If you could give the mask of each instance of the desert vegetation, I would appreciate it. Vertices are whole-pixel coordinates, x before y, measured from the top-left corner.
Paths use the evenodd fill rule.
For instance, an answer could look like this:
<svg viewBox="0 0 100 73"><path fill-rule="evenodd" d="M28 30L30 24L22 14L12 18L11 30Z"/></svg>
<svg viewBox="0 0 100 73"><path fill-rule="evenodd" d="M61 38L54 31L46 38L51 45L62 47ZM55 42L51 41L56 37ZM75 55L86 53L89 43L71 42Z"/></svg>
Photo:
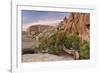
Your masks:
<svg viewBox="0 0 100 73"><path fill-rule="evenodd" d="M63 49L66 49L75 51L79 53L79 59L89 59L89 50L90 52L89 48L90 50L89 43L90 42L83 40L85 41L81 40L81 39L78 35L74 34L71 34L67 32L63 31L52 31L54 32L50 32L49 35L45 33L45 35L42 35L39 37L38 46L36 46L34 50L36 54L37 53L40 53L38 52L43 53L48 53L58 55L61 53L65 52L64 51Z"/></svg>

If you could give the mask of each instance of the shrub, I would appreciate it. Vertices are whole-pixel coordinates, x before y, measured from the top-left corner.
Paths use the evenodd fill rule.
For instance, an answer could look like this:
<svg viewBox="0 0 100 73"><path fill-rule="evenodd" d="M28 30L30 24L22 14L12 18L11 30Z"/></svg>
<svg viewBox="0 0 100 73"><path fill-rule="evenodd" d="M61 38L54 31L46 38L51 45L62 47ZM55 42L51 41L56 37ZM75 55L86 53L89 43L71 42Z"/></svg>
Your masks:
<svg viewBox="0 0 100 73"><path fill-rule="evenodd" d="M53 32L53 33L50 37L48 41L49 41L49 45L48 52L52 54L58 54L62 51L62 47L61 47L63 43L62 42L63 38L62 40L63 36L63 33L61 32Z"/></svg>
<svg viewBox="0 0 100 73"><path fill-rule="evenodd" d="M90 57L90 47L89 42L85 41L83 41L80 46L80 59L89 59Z"/></svg>
<svg viewBox="0 0 100 73"><path fill-rule="evenodd" d="M48 53L52 54L56 54L57 55L61 53L62 49L56 46L54 46L56 47L52 46L48 49Z"/></svg>
<svg viewBox="0 0 100 73"><path fill-rule="evenodd" d="M81 41L79 37L77 36L79 35L74 35L76 34L73 35L70 37L72 42L72 46L71 46L74 50L79 51L80 49L80 45Z"/></svg>
<svg viewBox="0 0 100 73"><path fill-rule="evenodd" d="M77 51L79 50L80 44L80 39L77 35L73 34L66 34L66 38L64 44L64 46L68 49L72 48Z"/></svg>

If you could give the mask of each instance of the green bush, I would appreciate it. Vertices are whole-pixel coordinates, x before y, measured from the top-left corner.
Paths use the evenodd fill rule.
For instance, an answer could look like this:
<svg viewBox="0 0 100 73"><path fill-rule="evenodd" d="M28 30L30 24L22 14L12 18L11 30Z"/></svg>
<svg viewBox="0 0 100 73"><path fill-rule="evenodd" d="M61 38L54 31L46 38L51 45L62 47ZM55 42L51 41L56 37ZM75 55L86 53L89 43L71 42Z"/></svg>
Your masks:
<svg viewBox="0 0 100 73"><path fill-rule="evenodd" d="M72 41L72 46L71 46L74 50L79 51L80 47L81 40L80 39L78 36L79 35L74 35L76 34L73 35L70 37Z"/></svg>
<svg viewBox="0 0 100 73"><path fill-rule="evenodd" d="M63 43L62 42L63 38L62 40L63 36L62 32L53 32L53 33L50 37L48 41L49 45L48 52L52 54L58 54L62 51L62 47L61 47Z"/></svg>
<svg viewBox="0 0 100 73"><path fill-rule="evenodd" d="M85 41L83 41L80 46L80 59L89 59L90 57L90 46L89 42Z"/></svg>
<svg viewBox="0 0 100 73"><path fill-rule="evenodd" d="M67 33L66 38L64 42L64 46L68 49L72 48L77 51L79 50L80 44L80 39L77 35L73 34L68 34Z"/></svg>
<svg viewBox="0 0 100 73"><path fill-rule="evenodd" d="M61 53L62 51L62 49L56 46L55 47L53 46L48 49L48 53L52 54L56 54L57 55Z"/></svg>

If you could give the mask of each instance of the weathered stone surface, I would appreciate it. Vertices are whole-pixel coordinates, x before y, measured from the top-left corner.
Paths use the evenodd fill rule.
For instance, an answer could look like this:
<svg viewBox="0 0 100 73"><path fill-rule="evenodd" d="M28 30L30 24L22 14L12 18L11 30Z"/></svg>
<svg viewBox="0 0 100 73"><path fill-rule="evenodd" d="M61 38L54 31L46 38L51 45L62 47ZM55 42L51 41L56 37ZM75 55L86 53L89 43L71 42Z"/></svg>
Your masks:
<svg viewBox="0 0 100 73"><path fill-rule="evenodd" d="M32 53L34 52L33 47L34 45L35 47L36 41L34 37L32 40L32 35L29 34L24 32L23 34L22 32L22 54L26 54L29 53L27 54Z"/></svg>
<svg viewBox="0 0 100 73"><path fill-rule="evenodd" d="M27 28L27 32L31 34L38 34L44 31L45 30L52 29L53 27L54 26L44 25L33 25Z"/></svg>
<svg viewBox="0 0 100 73"><path fill-rule="evenodd" d="M73 34L74 33L78 34L83 40L89 40L90 36L90 14L88 13L71 13L69 17L70 18L64 18L62 22L59 24L63 26L58 27L64 30Z"/></svg>
<svg viewBox="0 0 100 73"><path fill-rule="evenodd" d="M38 54L26 54L22 55L22 62L39 62L52 61L59 61L70 60L74 60L72 56L68 55L63 56L59 56L51 54L47 54L47 53L44 54L40 53L36 53Z"/></svg>

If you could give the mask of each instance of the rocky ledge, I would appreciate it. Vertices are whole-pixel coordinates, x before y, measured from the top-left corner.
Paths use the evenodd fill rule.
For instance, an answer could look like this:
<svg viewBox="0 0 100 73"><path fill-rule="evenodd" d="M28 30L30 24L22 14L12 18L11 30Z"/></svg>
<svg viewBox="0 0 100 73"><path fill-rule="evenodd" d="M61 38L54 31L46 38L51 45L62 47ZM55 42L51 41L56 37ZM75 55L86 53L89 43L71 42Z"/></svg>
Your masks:
<svg viewBox="0 0 100 73"><path fill-rule="evenodd" d="M68 55L63 56L59 56L51 54L46 54L48 53L42 54L43 53L40 53L36 54L26 54L22 55L22 62L39 62L52 61L59 61L70 60L74 60L72 56Z"/></svg>

